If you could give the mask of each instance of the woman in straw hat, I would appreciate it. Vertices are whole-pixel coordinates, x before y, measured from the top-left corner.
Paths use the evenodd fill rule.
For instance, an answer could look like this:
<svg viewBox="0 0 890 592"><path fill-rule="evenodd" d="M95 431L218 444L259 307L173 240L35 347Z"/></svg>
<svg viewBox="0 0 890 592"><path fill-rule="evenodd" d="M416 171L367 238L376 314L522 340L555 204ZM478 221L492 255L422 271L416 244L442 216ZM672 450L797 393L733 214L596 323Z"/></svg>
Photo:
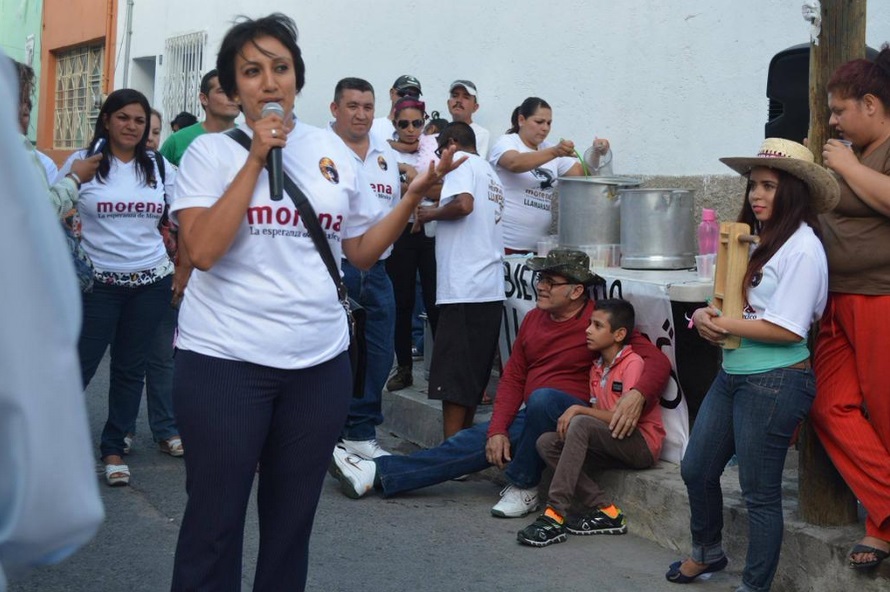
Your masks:
<svg viewBox="0 0 890 592"><path fill-rule="evenodd" d="M743 282L745 303L743 318L725 318L713 306L696 310L691 318L702 337L718 345L729 335L742 337L740 348L724 351L723 366L707 393L694 425L680 471L687 487L691 510L692 556L672 564L665 577L675 583L691 583L701 574L723 570L728 562L721 543L723 508L720 477L733 454L738 458L740 487L748 509L750 543L740 591L769 591L778 564L783 530L781 498L782 476L786 454L796 427L806 415L815 397L815 379L810 366L806 338L811 325L819 318L827 302L827 260L821 243L817 213L831 210L838 203L838 184L827 170L815 164L812 153L802 145L787 140L772 138L765 140L757 157L722 158L725 164L748 178L746 198L737 220L748 223L761 240L752 251Z"/></svg>
<svg viewBox="0 0 890 592"><path fill-rule="evenodd" d="M848 558L850 568L871 570L890 555L890 397L885 372L887 355L890 350L890 158L890 48L885 44L874 63L861 59L843 64L833 75L828 85L831 125L852 147L831 139L823 147L823 161L839 176L840 200L836 209L822 217L830 272L829 305L818 336L815 357L818 396L812 410L813 425L831 459L867 511L866 536L852 548Z"/></svg>

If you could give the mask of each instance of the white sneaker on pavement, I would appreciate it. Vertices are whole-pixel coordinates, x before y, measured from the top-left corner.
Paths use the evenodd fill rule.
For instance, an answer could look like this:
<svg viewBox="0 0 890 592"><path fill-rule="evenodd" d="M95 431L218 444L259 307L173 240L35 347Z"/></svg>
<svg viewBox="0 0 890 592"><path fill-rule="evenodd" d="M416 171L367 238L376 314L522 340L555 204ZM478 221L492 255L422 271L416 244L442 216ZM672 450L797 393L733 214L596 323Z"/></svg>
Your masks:
<svg viewBox="0 0 890 592"><path fill-rule="evenodd" d="M493 516L505 518L515 518L522 517L537 510L539 506L537 488L523 489L517 487L509 483L500 493L502 499L490 510Z"/></svg>
<svg viewBox="0 0 890 592"><path fill-rule="evenodd" d="M376 439L361 441L343 439L340 443L344 446L347 451L366 460L372 460L377 457L392 455L381 447Z"/></svg>
<svg viewBox="0 0 890 592"><path fill-rule="evenodd" d="M350 453L346 448L339 443L333 451L332 461L329 467L329 473L339 481L343 493L348 497L358 499L373 489L376 466L374 462Z"/></svg>

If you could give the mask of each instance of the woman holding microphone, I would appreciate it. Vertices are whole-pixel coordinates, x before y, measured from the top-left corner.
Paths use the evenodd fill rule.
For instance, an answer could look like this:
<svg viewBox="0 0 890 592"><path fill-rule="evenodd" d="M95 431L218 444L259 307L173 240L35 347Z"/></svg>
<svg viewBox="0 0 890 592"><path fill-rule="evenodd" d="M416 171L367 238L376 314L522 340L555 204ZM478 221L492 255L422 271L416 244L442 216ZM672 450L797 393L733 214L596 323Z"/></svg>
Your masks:
<svg viewBox="0 0 890 592"><path fill-rule="evenodd" d="M253 590L303 590L306 580L309 538L325 472L347 413L351 391L347 317L331 277L290 197L273 201L265 167L270 150L281 148L284 172L305 192L326 234L335 262L345 256L354 266L367 270L397 237L424 193L453 167L451 150L443 155L440 165L417 177L394 210L384 218L377 200L356 169L353 156L335 135L299 122L293 113L296 96L304 85L305 69L292 19L277 13L257 20L242 19L224 36L217 59L220 87L241 107L246 123L238 128L252 139L249 151L227 134L209 134L196 138L181 162L173 210L179 221L180 237L196 269L181 307L174 380L174 404L186 454L188 500L177 545L172 591L240 589L244 520L252 483L259 463L258 504L260 545ZM283 115L262 113L269 102L283 107Z"/></svg>
<svg viewBox="0 0 890 592"><path fill-rule="evenodd" d="M585 174L585 164L589 170L610 175L611 170L606 168L611 161L608 139L594 139L588 163L583 164L578 158L573 141L561 139L556 145L546 142L552 123L552 111L550 105L542 98L528 97L511 115L512 127L493 145L488 159L494 167L503 185L505 200L502 222L505 250L507 254L534 252L537 247L537 242L549 233L552 222L551 208L554 188L559 176L579 176Z"/></svg>

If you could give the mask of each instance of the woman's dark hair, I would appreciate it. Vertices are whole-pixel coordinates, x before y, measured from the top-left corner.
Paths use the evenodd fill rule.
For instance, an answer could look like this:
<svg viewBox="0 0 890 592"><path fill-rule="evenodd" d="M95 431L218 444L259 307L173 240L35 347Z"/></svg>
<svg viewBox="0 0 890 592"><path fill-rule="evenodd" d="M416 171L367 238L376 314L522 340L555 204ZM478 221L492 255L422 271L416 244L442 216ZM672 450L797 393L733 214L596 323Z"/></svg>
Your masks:
<svg viewBox="0 0 890 592"><path fill-rule="evenodd" d="M737 220L747 224L759 234L760 242L753 252L749 261L742 286L745 293L756 274L760 272L768 261L797 230L802 221L810 226L818 238L822 240L820 224L810 196L810 190L805 182L793 175L782 170L772 169L778 174L778 183L772 206L770 218L764 223L759 222L756 218L748 198L751 186L749 181L745 194L745 201Z"/></svg>
<svg viewBox="0 0 890 592"><path fill-rule="evenodd" d="M425 119L427 116L425 108L425 103L421 100L411 95L398 99L393 108L393 121L396 121L401 111L405 109L418 109L422 114Z"/></svg>
<svg viewBox="0 0 890 592"><path fill-rule="evenodd" d="M880 100L886 109L890 110L890 46L885 42L874 62L863 59L852 60L840 66L832 75L827 86L827 91L846 99L861 99L867 94L872 94Z"/></svg>
<svg viewBox="0 0 890 592"><path fill-rule="evenodd" d="M151 109L147 98L137 90L131 89L119 89L108 95L101 108L97 119L94 134L90 142L90 146L99 138L103 138L107 141L101 151L102 156L96 176L100 182L104 182L110 169L112 155L107 126L105 120L121 109L131 104L138 103L144 111L146 124L143 134L135 148L136 173L138 179L143 180L145 184L154 187L157 182L154 173L154 161L146 147L147 138L150 132L150 123Z"/></svg>
<svg viewBox="0 0 890 592"><path fill-rule="evenodd" d="M305 65L297 42L298 34L294 21L289 17L281 13L275 13L255 20L241 16L236 23L226 34L221 44L217 59L217 67L220 86L229 98L234 98L236 89L235 58L247 43L252 43L264 54L269 55L255 43L257 39L263 37L271 37L282 43L289 51L293 59L296 77L296 90L299 94L305 83Z"/></svg>
<svg viewBox="0 0 890 592"><path fill-rule="evenodd" d="M507 134L518 133L519 129L519 116L522 115L524 119L531 117L540 108L551 109L550 105L543 99L536 97L529 97L523 101L521 105L515 108L511 116L511 127L506 132Z"/></svg>
<svg viewBox="0 0 890 592"><path fill-rule="evenodd" d="M31 100L35 85L35 73L33 68L21 62L16 61L11 58L7 58L16 70L18 79L19 89L19 105L26 105L31 106Z"/></svg>
<svg viewBox="0 0 890 592"><path fill-rule="evenodd" d="M160 122L163 123L163 117L161 113L161 112L154 108L150 108L150 114L153 115L157 116Z"/></svg>

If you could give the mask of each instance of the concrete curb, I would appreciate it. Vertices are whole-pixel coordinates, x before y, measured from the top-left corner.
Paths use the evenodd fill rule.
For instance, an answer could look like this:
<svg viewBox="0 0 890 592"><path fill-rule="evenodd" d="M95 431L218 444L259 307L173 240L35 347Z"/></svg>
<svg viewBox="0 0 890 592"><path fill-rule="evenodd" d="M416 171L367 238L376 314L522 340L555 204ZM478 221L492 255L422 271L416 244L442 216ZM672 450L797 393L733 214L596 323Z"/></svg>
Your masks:
<svg viewBox="0 0 890 592"><path fill-rule="evenodd" d="M787 460L783 487L785 528L781 560L773 587L777 591L827 591L885 592L890 589L890 559L873 573L860 573L847 567L846 557L849 549L865 533L862 525L825 528L803 523L797 514L797 455L792 449ZM604 471L599 481L615 498L627 515L631 532L678 552L678 559L687 554L690 547L688 498L677 465L661 462L654 469L646 471ZM442 441L441 407L438 402L428 400L421 371L415 373L415 386L394 393L384 392L383 410L386 421L381 428L423 447L433 447ZM738 470L731 466L724 474L722 481L725 504L723 542L734 570L742 570L748 542L747 512L738 490ZM496 483L504 483L501 471L492 468L482 473ZM491 407L479 407L477 422L490 420Z"/></svg>

